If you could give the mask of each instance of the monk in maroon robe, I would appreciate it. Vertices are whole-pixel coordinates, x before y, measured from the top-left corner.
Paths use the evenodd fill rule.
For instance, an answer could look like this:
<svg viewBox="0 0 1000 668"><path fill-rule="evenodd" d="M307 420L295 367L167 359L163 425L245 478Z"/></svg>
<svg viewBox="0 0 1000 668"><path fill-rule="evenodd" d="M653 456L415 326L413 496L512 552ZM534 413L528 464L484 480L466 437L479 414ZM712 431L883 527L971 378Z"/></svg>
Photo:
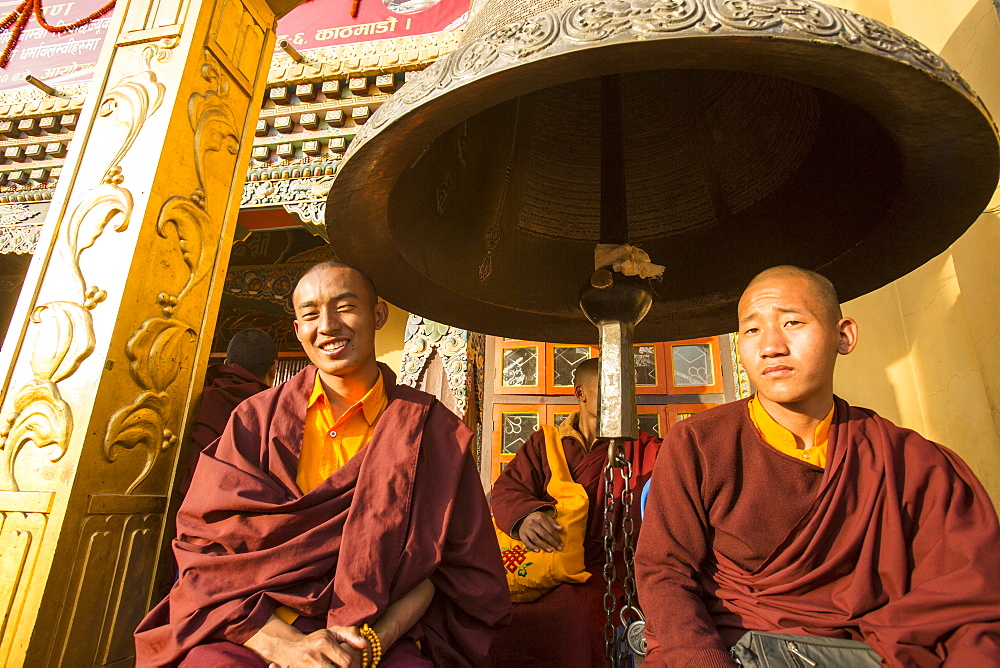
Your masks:
<svg viewBox="0 0 1000 668"><path fill-rule="evenodd" d="M604 665L604 619L603 600L606 587L603 577L605 558L603 539L604 486L602 474L607 457L607 442L596 439L598 399L598 359L581 362L574 373L574 389L580 410L566 417L559 429L571 476L586 489L589 501L584 551L585 568L592 576L584 583L564 583L535 601L514 604L511 625L497 636L490 653L490 665L498 668L515 665L577 668ZM521 447L493 485L491 507L497 526L509 535L524 542L529 549L550 551L563 549L562 527L555 522L553 501L546 490L551 475L546 455L543 432L537 430ZM640 492L651 474L661 440L641 430L639 440L625 442L625 456L632 465L631 487L634 492L633 519L637 530L642 520L639 505ZM619 528L616 534L616 568L620 578L624 573L621 507L616 505L614 525ZM615 496L620 499L622 480L616 475Z"/></svg>
<svg viewBox="0 0 1000 668"><path fill-rule="evenodd" d="M222 436L201 455L189 493L178 514L174 550L180 578L167 597L148 614L135 633L138 666L334 666L358 668L373 644L357 628L366 623L376 631L384 652L381 665L391 668L426 666L473 666L482 664L494 634L508 619L510 602L495 536L470 445L472 432L431 395L397 384L391 371L374 361L374 334L385 322L388 312L367 275L341 262L324 262L305 273L295 290L296 334L314 364L281 385L251 397L235 410ZM304 442L335 443L336 431L310 435L308 419L313 405L323 405L350 430L371 428L370 437L331 474L303 494L300 462ZM384 397L377 412L363 402L376 394ZM338 453L316 453L322 460Z"/></svg>
<svg viewBox="0 0 1000 668"><path fill-rule="evenodd" d="M249 328L237 332L229 342L224 364L210 366L206 375L206 385L203 389L197 418L191 432L186 449L189 454L185 459L189 461L187 473L180 487L180 494L186 494L200 453L210 444L221 436L232 412L242 401L268 388L273 384L277 358L277 348L272 338L265 331L255 328Z"/></svg>
<svg viewBox="0 0 1000 668"><path fill-rule="evenodd" d="M737 666L729 651L748 630L865 642L889 666L1000 666L1000 532L992 503L971 470L951 451L833 395L833 371L837 355L851 353L857 341L857 323L842 316L833 285L819 274L788 266L765 271L751 282L739 303L739 353L757 396L699 414L678 424L667 436L656 465L636 559L640 600L647 617L648 666Z"/></svg>

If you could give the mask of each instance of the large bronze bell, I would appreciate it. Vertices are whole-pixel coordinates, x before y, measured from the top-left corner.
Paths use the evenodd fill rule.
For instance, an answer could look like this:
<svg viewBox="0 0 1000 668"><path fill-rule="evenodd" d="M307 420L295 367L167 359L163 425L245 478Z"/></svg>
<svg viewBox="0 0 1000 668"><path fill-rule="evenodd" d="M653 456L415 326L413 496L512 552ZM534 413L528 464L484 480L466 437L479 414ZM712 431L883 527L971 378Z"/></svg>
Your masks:
<svg viewBox="0 0 1000 668"><path fill-rule="evenodd" d="M994 126L981 102L957 73L926 47L893 29L852 12L806 0L605 0L581 3L553 0L478 2L459 48L415 77L378 110L358 134L330 193L327 227L337 255L370 271L387 299L409 310L456 326L512 337L568 342L594 341L597 331L577 308L578 292L594 270L594 246L602 237L602 117L607 131L607 86L616 85L621 94L621 139L626 228L603 232L640 247L667 269L662 281L651 282L652 308L636 329L637 341L667 340L722 333L734 329L736 299L748 279L768 265L791 263L818 270L833 280L844 300L864 294L914 269L946 248L980 215L998 181L998 146Z"/></svg>
<svg viewBox="0 0 1000 668"><path fill-rule="evenodd" d="M752 275L775 264L794 263L828 275L845 301L886 284L946 249L982 212L997 182L1000 159L995 128L981 102L948 64L913 39L863 16L808 0L510 0L477 4L460 47L409 82L376 112L355 138L330 194L326 225L337 255L371 272L386 299L421 315L480 332L545 341L601 342L599 436L610 440L604 487L610 489L615 469L628 478L621 443L637 436L633 342L715 335L735 328L738 295ZM652 282L594 266L596 244L637 244L666 269L662 282ZM630 533L625 531L625 601L618 616L628 638L643 637L632 577ZM610 608L605 633L607 665L616 665L621 656ZM604 503L605 549L615 551L610 504ZM615 564L610 556L604 570L608 601L614 600ZM623 492L624 518L632 498Z"/></svg>

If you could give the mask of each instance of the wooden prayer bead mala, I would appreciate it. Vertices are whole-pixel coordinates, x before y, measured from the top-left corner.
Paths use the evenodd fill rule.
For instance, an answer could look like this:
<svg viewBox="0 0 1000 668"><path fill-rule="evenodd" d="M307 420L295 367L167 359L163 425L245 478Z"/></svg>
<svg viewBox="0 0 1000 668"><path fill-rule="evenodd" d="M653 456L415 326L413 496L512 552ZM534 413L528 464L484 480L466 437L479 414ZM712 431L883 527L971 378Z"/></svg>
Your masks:
<svg viewBox="0 0 1000 668"><path fill-rule="evenodd" d="M364 624L360 630L360 634L368 643L369 649L364 650L362 658L362 668L376 668L382 657L382 648L380 639L376 631L367 624Z"/></svg>

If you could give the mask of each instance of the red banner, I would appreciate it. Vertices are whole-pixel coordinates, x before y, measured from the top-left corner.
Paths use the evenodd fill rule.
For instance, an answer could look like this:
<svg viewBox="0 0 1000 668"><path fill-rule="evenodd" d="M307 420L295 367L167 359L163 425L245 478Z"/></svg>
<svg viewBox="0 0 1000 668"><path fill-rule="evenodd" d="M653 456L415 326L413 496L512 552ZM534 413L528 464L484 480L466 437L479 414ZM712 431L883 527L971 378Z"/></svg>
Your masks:
<svg viewBox="0 0 1000 668"><path fill-rule="evenodd" d="M287 39L299 52L329 46L419 35L458 29L464 26L470 0L360 0L358 18L350 18L351 0L312 0L295 9L278 22L278 39ZM32 16L25 27L7 68L0 70L0 90L30 87L23 79L29 73L54 87L86 82L91 78L111 17L111 12L69 33L52 34L43 29ZM44 5L44 16L51 25L68 24L92 14L105 4L108 0L75 0L59 4ZM0 18L16 10L21 0L0 0ZM0 50L10 37L10 28L0 34Z"/></svg>
<svg viewBox="0 0 1000 668"><path fill-rule="evenodd" d="M358 18L350 18L351 0L313 0L300 6L278 21L278 40L285 39L298 50L302 51L329 46L425 34L458 29L465 25L470 0L360 0Z"/></svg>
<svg viewBox="0 0 1000 668"><path fill-rule="evenodd" d="M30 17L21 34L7 67L0 71L0 90L29 87L23 79L29 73L54 87L86 82L91 78L113 11L108 13L70 32L56 34L50 33L40 26L34 16ZM45 20L51 25L56 26L69 24L89 16L106 4L108 0L74 0L70 2L43 4ZM0 0L0 19L16 10L22 0ZM0 50L11 37L11 27L0 33Z"/></svg>

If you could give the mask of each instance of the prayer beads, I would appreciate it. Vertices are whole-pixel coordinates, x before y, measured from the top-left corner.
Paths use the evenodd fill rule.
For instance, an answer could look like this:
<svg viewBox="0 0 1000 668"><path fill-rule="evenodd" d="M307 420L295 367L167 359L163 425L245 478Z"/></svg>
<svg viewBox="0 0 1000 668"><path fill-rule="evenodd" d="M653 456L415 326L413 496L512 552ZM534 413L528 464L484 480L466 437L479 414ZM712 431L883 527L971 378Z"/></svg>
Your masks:
<svg viewBox="0 0 1000 668"><path fill-rule="evenodd" d="M367 624L364 624L360 630L360 635L368 642L369 648L364 651L362 659L362 668L376 668L382 657L382 648L380 639L376 631Z"/></svg>

